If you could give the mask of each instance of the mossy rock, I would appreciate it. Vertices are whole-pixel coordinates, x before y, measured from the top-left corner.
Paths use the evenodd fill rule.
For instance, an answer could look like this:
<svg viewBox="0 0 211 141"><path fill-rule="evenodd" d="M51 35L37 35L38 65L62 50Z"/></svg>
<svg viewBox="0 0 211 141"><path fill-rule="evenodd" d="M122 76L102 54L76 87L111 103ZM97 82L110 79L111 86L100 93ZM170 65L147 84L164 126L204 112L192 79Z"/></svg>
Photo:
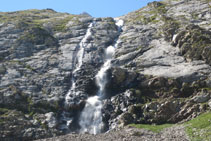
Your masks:
<svg viewBox="0 0 211 141"><path fill-rule="evenodd" d="M136 115L139 117L141 117L143 113L142 106L144 105L140 104L136 104L131 106L130 106L128 110L129 113L133 115L135 114Z"/></svg>
<svg viewBox="0 0 211 141"><path fill-rule="evenodd" d="M60 101L49 102L45 101L41 101L37 103L33 103L33 101L31 101L30 107L30 111L32 111L36 113L44 113L53 112L57 112L59 111L61 106L59 105L61 104Z"/></svg>
<svg viewBox="0 0 211 141"><path fill-rule="evenodd" d="M150 3L149 2L148 6L153 7L157 12L161 14L165 14L167 12L166 7L166 5L164 3L155 1Z"/></svg>
<svg viewBox="0 0 211 141"><path fill-rule="evenodd" d="M185 30L178 34L177 42L176 45L180 48L181 52L181 54L185 56L187 58L194 60L204 60L207 64L211 65L211 32L201 28L199 26L195 25L190 25L186 27Z"/></svg>
<svg viewBox="0 0 211 141"><path fill-rule="evenodd" d="M58 41L48 32L44 29L38 26L33 26L35 27L31 27L26 31L24 33L18 40L19 43L31 43L35 45L39 45L44 44L47 46L56 46L58 45Z"/></svg>
<svg viewBox="0 0 211 141"><path fill-rule="evenodd" d="M161 28L163 32L165 40L170 41L172 40L174 34L177 33L177 29L178 30L180 26L180 22L170 17L162 16L162 21L164 21L164 24Z"/></svg>
<svg viewBox="0 0 211 141"><path fill-rule="evenodd" d="M76 25L80 25L81 23L79 20L80 17L78 16L72 15L70 15L66 17L65 18L53 21L53 26L52 28L54 32L64 32L68 30L68 29L67 25L69 21L72 21L72 26Z"/></svg>

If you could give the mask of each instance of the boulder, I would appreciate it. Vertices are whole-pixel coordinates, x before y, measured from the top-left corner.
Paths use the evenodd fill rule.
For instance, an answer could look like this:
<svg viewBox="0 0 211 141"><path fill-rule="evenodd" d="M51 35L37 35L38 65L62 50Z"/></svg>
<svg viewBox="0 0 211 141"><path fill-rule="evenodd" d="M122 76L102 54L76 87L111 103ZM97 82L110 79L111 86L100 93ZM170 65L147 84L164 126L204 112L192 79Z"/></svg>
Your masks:
<svg viewBox="0 0 211 141"><path fill-rule="evenodd" d="M133 116L129 113L123 113L120 117L119 123L120 121L120 126L125 126L129 124L134 123L134 121Z"/></svg>
<svg viewBox="0 0 211 141"><path fill-rule="evenodd" d="M192 98L193 101L197 103L204 103L210 100L211 98L210 94L211 94L211 93L208 93L201 91L203 92L200 92L195 96Z"/></svg>

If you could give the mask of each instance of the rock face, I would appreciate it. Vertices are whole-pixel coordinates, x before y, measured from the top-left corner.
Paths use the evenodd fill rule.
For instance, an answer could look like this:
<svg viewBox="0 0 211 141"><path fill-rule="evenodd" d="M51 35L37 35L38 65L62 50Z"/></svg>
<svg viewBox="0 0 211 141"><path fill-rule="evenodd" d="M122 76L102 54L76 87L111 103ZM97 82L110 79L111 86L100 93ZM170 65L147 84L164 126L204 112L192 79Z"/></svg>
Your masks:
<svg viewBox="0 0 211 141"><path fill-rule="evenodd" d="M64 13L58 13L50 9L42 10L32 10L4 13L0 13L0 133L0 139L12 139L15 137L26 140L44 138L64 134L68 132L77 132L79 128L77 123L77 119L85 104L87 98L96 94L98 89L95 80L95 76L102 65L105 57L104 52L105 48L115 43L117 37L120 41L116 49L115 55L112 61L112 67L107 71L108 82L106 89L106 97L103 101L103 120L106 126L106 130L124 126L131 123L153 123L157 124L166 123L176 123L185 121L195 117L201 113L210 110L211 89L211 23L210 2L203 0L176 0L170 1L166 0L162 2L155 2L149 3L146 7L118 18L124 20L124 25L120 34L113 18L94 18L87 14L75 15ZM91 30L92 36L88 38L83 56L83 63L80 70L73 76L72 72L75 68L77 63L76 56L79 49L79 44L85 35L90 23L95 23ZM74 76L76 84L76 89L79 93L71 95L71 103L68 108L64 106L65 97L72 86L71 80ZM73 119L67 130L63 130L62 125L67 123L62 117L63 112L67 113L69 118Z"/></svg>

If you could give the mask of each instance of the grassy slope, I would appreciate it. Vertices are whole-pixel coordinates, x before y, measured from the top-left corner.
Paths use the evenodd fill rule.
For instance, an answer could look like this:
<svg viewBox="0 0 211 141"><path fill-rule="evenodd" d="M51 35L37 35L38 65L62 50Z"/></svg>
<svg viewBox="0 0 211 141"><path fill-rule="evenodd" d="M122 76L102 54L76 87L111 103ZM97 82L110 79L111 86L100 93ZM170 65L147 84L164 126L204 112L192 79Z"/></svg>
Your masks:
<svg viewBox="0 0 211 141"><path fill-rule="evenodd" d="M196 118L189 121L183 124L185 127L186 125L186 132L192 141L211 141L211 112L209 112L201 115ZM129 125L137 128L141 128L145 129L158 133L164 129L170 127L174 125L175 124L170 124L156 125L138 124L131 124Z"/></svg>
<svg viewBox="0 0 211 141"><path fill-rule="evenodd" d="M211 112L210 112L203 114L196 118L192 120L187 122L187 123L184 124L187 125L186 130L186 131L191 139L191 140L196 141L211 141Z"/></svg>

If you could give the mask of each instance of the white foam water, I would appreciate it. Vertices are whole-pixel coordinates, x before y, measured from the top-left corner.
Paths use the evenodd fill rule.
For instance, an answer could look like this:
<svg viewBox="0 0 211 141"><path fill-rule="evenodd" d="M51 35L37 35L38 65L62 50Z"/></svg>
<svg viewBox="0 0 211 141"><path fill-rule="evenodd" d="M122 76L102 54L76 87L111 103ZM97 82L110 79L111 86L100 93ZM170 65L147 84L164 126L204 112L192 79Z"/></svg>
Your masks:
<svg viewBox="0 0 211 141"><path fill-rule="evenodd" d="M92 37L91 28L92 28L94 23L91 23L88 28L84 37L79 44L79 50L76 56L76 66L72 73L72 77L73 75L71 82L72 80L72 84L71 88L65 98L65 105L69 105L70 94L71 95L73 93L77 93L75 89L76 87L76 85L74 75L80 70L83 63L83 59L85 47L87 46L87 40L91 35Z"/></svg>
<svg viewBox="0 0 211 141"><path fill-rule="evenodd" d="M80 133L84 133L97 134L102 132L104 127L104 124L102 120L102 111L101 113L102 107L103 105L101 100L105 94L105 89L107 82L107 71L111 66L111 61L115 52L115 48L116 48L119 42L117 40L114 46L110 46L106 48L105 55L105 60L103 65L96 75L96 83L99 89L97 95L89 98L87 99L85 107L83 110L79 119L79 124L81 128L80 131ZM116 23L119 29L119 33L120 31L120 30L123 25L123 21L122 20L118 20Z"/></svg>
<svg viewBox="0 0 211 141"><path fill-rule="evenodd" d="M69 90L65 98L65 108L67 108L71 105L70 101L71 99L70 95L75 94L73 95L77 95L79 93L76 90L76 81L74 77L81 68L81 67L83 64L83 59L85 47L88 45L88 41L87 43L89 37L92 36L91 28L93 27L94 23L93 21L88 27L88 28L85 35L79 44L79 49L76 55L76 63L75 68L72 73L72 80L71 78L72 84L71 89ZM63 121L66 121L66 124L61 127L63 129L67 129L68 131L70 123L72 122L73 118L71 118L69 117L69 113L64 111L62 114Z"/></svg>

